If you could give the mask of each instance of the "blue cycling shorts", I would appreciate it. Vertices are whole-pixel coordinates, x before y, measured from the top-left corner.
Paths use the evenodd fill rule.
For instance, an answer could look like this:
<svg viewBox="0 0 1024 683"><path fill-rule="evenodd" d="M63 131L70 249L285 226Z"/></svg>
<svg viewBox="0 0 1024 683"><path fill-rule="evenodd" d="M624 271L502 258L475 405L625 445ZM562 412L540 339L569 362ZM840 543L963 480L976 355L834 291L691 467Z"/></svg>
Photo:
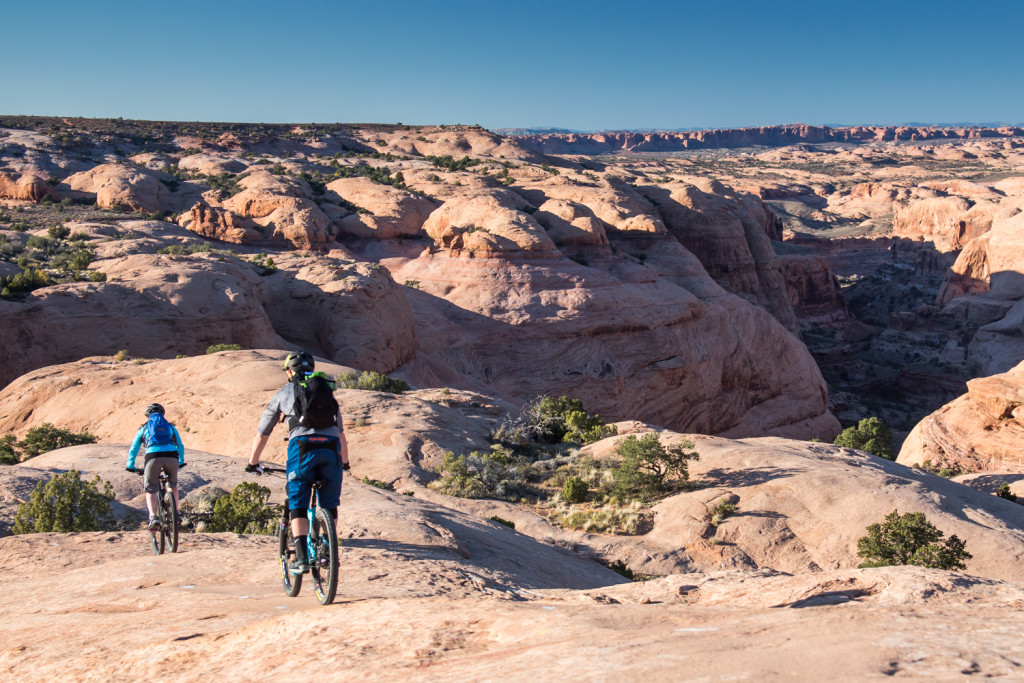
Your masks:
<svg viewBox="0 0 1024 683"><path fill-rule="evenodd" d="M287 484L288 504L290 510L307 510L311 500L312 485L314 481L321 480L326 482L318 491L320 506L326 508L338 508L343 474L339 440L334 437L316 435L297 436L289 441L287 461Z"/></svg>

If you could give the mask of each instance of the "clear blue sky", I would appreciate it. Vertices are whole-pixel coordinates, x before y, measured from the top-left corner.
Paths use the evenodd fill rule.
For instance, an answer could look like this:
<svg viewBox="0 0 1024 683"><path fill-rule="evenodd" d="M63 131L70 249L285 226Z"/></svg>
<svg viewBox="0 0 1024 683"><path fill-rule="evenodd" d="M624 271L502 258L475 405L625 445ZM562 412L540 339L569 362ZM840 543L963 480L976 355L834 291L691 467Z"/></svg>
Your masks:
<svg viewBox="0 0 1024 683"><path fill-rule="evenodd" d="M1024 2L974 0L960 3L901 0L853 2L620 1L526 0L328 2L85 0L40 3L0 0L5 67L0 71L0 113L216 121L462 123L498 127L555 126L589 130L635 128L730 127L781 123L1024 122Z"/></svg>

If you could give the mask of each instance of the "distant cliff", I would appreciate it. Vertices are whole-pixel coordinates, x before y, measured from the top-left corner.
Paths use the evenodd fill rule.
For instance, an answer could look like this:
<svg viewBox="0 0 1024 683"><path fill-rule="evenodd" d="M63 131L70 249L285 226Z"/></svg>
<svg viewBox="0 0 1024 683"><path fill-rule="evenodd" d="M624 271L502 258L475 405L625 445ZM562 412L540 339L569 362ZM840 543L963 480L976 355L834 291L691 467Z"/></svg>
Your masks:
<svg viewBox="0 0 1024 683"><path fill-rule="evenodd" d="M621 152L665 152L711 148L733 148L753 146L782 146L803 143L822 143L831 142L862 143L886 141L1014 137L1024 135L1024 128L1009 126L996 128L962 127L870 126L834 127L793 124L750 128L665 132L551 133L514 136L522 145L536 152L550 154L595 154Z"/></svg>

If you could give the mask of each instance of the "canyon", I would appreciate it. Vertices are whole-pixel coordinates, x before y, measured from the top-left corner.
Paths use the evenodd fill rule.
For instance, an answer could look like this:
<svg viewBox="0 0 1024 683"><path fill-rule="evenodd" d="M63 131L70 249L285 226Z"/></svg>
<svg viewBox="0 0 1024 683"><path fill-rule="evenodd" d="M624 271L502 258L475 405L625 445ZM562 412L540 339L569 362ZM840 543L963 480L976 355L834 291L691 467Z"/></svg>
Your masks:
<svg viewBox="0 0 1024 683"><path fill-rule="evenodd" d="M696 677L820 678L1019 676L1024 660L1018 637L1024 594L1024 507L996 493L1001 484L1024 497L1024 320L1024 129L780 125L755 129L636 133L502 135L474 126L204 123L0 116L0 434L20 439L45 423L92 434L96 443L62 448L0 468L0 580L17 605L0 620L0 671L104 680L127 668L170 679L212 673L230 679L262 680L314 662L309 654L283 664L278 646L299 650L310 627L326 634L316 660L335 673L374 678L543 678L568 665L582 678L677 675L682 664ZM307 348L331 376L374 370L410 384L402 395L346 388L337 390L354 459L339 518L345 569L337 606L319 609L310 595L285 599L277 585L274 538L236 533L186 533L178 555L154 557L132 519L145 505L139 481L122 466L145 403L161 401L187 441L182 498L254 480L241 469L262 407L283 382L281 359L294 348ZM615 426L618 434L549 456L552 462L616 462L624 437L655 434L663 445L692 444L691 485L628 512L645 521L629 534L571 528L541 502L448 496L435 486L446 456L491 451L501 424L538 397L564 394ZM111 483L120 528L101 532L10 535L15 513L37 484L70 469ZM923 512L938 528L965 541L972 556L961 573L910 566L859 568L858 539L890 510ZM878 416L894 429L893 461L830 444L841 429ZM284 480L262 477L278 501ZM712 511L725 502L736 512L716 521ZM53 578L85 588L53 592Z"/></svg>

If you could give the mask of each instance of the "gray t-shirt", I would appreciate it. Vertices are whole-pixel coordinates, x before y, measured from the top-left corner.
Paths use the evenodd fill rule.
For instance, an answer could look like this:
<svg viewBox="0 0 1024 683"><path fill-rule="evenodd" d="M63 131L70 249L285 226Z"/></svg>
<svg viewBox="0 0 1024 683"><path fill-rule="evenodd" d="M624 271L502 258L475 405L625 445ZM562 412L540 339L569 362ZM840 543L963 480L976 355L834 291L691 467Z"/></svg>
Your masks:
<svg viewBox="0 0 1024 683"><path fill-rule="evenodd" d="M287 421L289 432L289 440L298 436L318 435L338 437L341 430L342 423L340 409L337 418L337 427L315 429L298 425L298 412L293 385L290 381L272 397L261 417L258 426L258 433L264 435L270 435L276 424L280 421L282 414Z"/></svg>

